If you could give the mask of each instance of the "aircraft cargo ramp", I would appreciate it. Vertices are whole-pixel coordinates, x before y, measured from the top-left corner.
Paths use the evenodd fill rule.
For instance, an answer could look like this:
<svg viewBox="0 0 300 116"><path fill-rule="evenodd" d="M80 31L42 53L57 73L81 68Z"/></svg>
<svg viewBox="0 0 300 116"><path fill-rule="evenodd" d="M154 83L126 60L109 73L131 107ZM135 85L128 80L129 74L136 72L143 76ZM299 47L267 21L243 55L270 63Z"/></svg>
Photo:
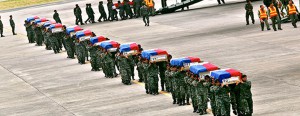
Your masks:
<svg viewBox="0 0 300 116"><path fill-rule="evenodd" d="M156 12L157 14L161 13L162 14L170 13L174 12L179 9L192 5L199 2L204 1L202 0L186 0L186 1L175 4L170 5L172 6L166 6L168 7L161 8L157 11Z"/></svg>

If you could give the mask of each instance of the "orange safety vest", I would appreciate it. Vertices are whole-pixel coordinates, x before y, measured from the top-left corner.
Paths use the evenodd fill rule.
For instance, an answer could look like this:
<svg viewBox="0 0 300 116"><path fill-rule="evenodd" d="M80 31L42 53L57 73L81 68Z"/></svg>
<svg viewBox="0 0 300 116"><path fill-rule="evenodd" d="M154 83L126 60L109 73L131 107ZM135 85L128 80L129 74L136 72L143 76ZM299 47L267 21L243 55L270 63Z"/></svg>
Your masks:
<svg viewBox="0 0 300 116"><path fill-rule="evenodd" d="M289 15L292 15L297 13L295 5L293 3L292 7L291 5L288 5L289 11Z"/></svg>
<svg viewBox="0 0 300 116"><path fill-rule="evenodd" d="M267 13L264 9L263 12L260 8L259 13L260 11L260 19L266 19L267 17Z"/></svg>
<svg viewBox="0 0 300 116"><path fill-rule="evenodd" d="M149 7L154 7L153 0L144 0L145 4Z"/></svg>
<svg viewBox="0 0 300 116"><path fill-rule="evenodd" d="M270 6L269 8L270 14L270 18L278 16L277 15L277 11L275 7L273 5L272 9Z"/></svg>

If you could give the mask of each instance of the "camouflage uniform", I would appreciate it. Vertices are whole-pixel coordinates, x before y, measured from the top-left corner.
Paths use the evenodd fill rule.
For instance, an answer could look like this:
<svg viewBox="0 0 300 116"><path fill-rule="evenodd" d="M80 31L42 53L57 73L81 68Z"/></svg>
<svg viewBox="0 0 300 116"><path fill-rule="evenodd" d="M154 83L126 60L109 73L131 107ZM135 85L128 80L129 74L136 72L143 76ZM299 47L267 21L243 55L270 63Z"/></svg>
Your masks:
<svg viewBox="0 0 300 116"><path fill-rule="evenodd" d="M165 73L165 80L166 90L167 92L171 92L171 81L170 83L171 80L171 76L170 78L171 74L171 71L170 70L166 70Z"/></svg>
<svg viewBox="0 0 300 116"><path fill-rule="evenodd" d="M229 92L229 88L225 86L221 87L220 86L216 86L215 90L216 94L215 98L216 106L216 115L225 116L230 116L230 98L228 94Z"/></svg>
<svg viewBox="0 0 300 116"><path fill-rule="evenodd" d="M48 32L47 31L43 31L44 43L46 46L46 47L47 50L51 50L51 43L49 37L48 33L47 35Z"/></svg>
<svg viewBox="0 0 300 116"><path fill-rule="evenodd" d="M103 70L105 70L107 78L108 77L109 78L113 78L114 74L112 73L114 73L114 69L115 65L114 64L114 59L112 58L112 54L109 52L107 52L103 54L103 59L104 65Z"/></svg>
<svg viewBox="0 0 300 116"><path fill-rule="evenodd" d="M198 112L203 114L206 110L205 107L206 109L207 103L207 96L206 92L207 92L205 87L202 81L198 82L196 83L198 83L196 87L197 100L198 106Z"/></svg>
<svg viewBox="0 0 300 116"><path fill-rule="evenodd" d="M36 27L34 28L36 40L38 46L42 46L43 39L44 39L41 28L40 27Z"/></svg>
<svg viewBox="0 0 300 116"><path fill-rule="evenodd" d="M80 43L76 43L76 50L77 48L76 56L77 54L78 63L83 64L85 64L86 48L84 44L82 43L84 42L78 42Z"/></svg>
<svg viewBox="0 0 300 116"><path fill-rule="evenodd" d="M130 85L131 83L131 77L130 79L131 75L131 69L130 65L131 61L127 58L123 56L120 56L118 62L119 60L120 69L120 73L122 78L122 82L127 85Z"/></svg>
<svg viewBox="0 0 300 116"><path fill-rule="evenodd" d="M26 30L27 31L27 35L29 43L34 43L35 39L34 41L34 34L33 30L32 25L28 24L25 24Z"/></svg>
<svg viewBox="0 0 300 116"><path fill-rule="evenodd" d="M239 100L238 98L239 102L238 102L239 104L239 108L241 112L241 114L247 116L251 116L253 112L253 103L251 89L251 81L245 81L247 82L240 83L240 84L236 86L236 91L239 91Z"/></svg>
<svg viewBox="0 0 300 116"><path fill-rule="evenodd" d="M66 48L65 48L67 52L68 58L72 58L73 59L74 58L75 48L74 39L73 38L69 36L65 36Z"/></svg>
<svg viewBox="0 0 300 116"><path fill-rule="evenodd" d="M139 78L139 82L143 82L144 79L143 74L144 72L143 65L142 61L138 61L137 65L137 69Z"/></svg>
<svg viewBox="0 0 300 116"><path fill-rule="evenodd" d="M191 97L192 99L192 103L194 108L194 112L196 112L198 110L198 106L197 91L197 87L198 81L199 80L195 79L190 80L192 81L191 86L191 92L192 90L191 94L192 93Z"/></svg>
<svg viewBox="0 0 300 116"><path fill-rule="evenodd" d="M55 35L54 37L54 34L50 32L48 32L49 40L50 40L51 46L55 54L58 53L59 53L60 49L59 51L59 44L57 39Z"/></svg>
<svg viewBox="0 0 300 116"><path fill-rule="evenodd" d="M185 85L184 83L185 91L185 96L186 102L189 106L189 100L191 97L191 92L190 88L191 90L190 86L191 82L191 79L187 74L184 78Z"/></svg>
<svg viewBox="0 0 300 116"><path fill-rule="evenodd" d="M92 69L92 71L99 71L100 69L99 70L100 66L99 68L100 65L98 59L99 59L99 55L97 54L97 50L98 50L97 46L91 46L90 48L89 46L90 58L91 58L90 61Z"/></svg>
<svg viewBox="0 0 300 116"><path fill-rule="evenodd" d="M144 72L142 73L144 78L143 77L144 80L146 93L148 94L149 92L149 86L148 75L149 71L148 70L149 64L144 62L143 61L142 65Z"/></svg>
<svg viewBox="0 0 300 116"><path fill-rule="evenodd" d="M216 101L215 103L216 92L217 86L213 85L212 85L209 90L211 90L209 92L210 94L209 95L210 101L212 112L215 116L216 114Z"/></svg>
<svg viewBox="0 0 300 116"><path fill-rule="evenodd" d="M159 72L161 84L162 91L165 91L165 73L167 65L167 62L159 62L158 64L159 68Z"/></svg>
<svg viewBox="0 0 300 116"><path fill-rule="evenodd" d="M171 92L173 100L173 104L176 104L176 102L179 103L178 98L177 91L178 93L177 87L178 89L177 85L177 81L175 76L176 72L175 71L171 71L170 75L171 79L170 77L171 82L170 80L171 84Z"/></svg>
<svg viewBox="0 0 300 116"><path fill-rule="evenodd" d="M177 84L178 96L179 105L184 105L185 103L185 92L186 94L185 88L186 90L185 85L185 81L184 79L185 75L185 71L178 71L180 72L176 72L176 74L175 79L177 80Z"/></svg>
<svg viewBox="0 0 300 116"><path fill-rule="evenodd" d="M149 67L147 68L148 72L148 80L149 84L150 94L158 94L158 80L159 82L158 77L158 66L155 64L149 64Z"/></svg>

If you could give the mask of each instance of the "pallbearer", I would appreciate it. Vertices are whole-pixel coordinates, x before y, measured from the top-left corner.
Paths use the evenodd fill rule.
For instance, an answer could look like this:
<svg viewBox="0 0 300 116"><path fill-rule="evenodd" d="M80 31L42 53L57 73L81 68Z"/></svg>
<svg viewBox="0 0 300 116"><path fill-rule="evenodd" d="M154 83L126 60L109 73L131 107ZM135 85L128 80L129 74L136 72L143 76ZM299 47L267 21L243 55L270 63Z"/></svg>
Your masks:
<svg viewBox="0 0 300 116"><path fill-rule="evenodd" d="M147 73L147 77L145 79L145 84L148 84L149 86L149 93L153 95L158 95L158 80L159 82L158 75L158 69L157 62L168 61L168 55L167 51L160 49L153 49L151 50L146 50L142 52L142 57L145 58L149 65L150 66L145 67L145 69ZM146 86L146 93L148 88Z"/></svg>
<svg viewBox="0 0 300 116"><path fill-rule="evenodd" d="M114 73L116 69L115 68L115 64L114 55L113 57L112 53L116 53L118 48L119 48L120 44L118 42L110 40L108 40L106 41L100 42L100 46L103 50L104 53L103 53L101 57L102 57L104 64L103 69L106 74L107 78L112 78L118 76L115 74Z"/></svg>
<svg viewBox="0 0 300 116"><path fill-rule="evenodd" d="M82 30L84 31L80 31L76 32L76 42L77 40L76 45L76 53L78 61L78 63L83 64L85 64L85 59L86 57L88 61L88 51L87 47L90 37L91 39L92 33L90 30Z"/></svg>
<svg viewBox="0 0 300 116"><path fill-rule="evenodd" d="M208 89L210 85L209 81L206 80L209 79L209 71L217 70L218 68L218 67L208 62L204 62L190 66L190 70L192 74L197 75L193 77L199 77L194 80L193 85L195 87L194 95L192 95L194 99L193 101L196 101L196 103L192 103L196 105L195 107L194 105L194 110L197 109L197 113L200 113L200 115L204 114L208 114L207 113L206 109L207 111L208 95ZM212 105L213 112L215 110L214 105ZM213 99L211 102L214 103Z"/></svg>
<svg viewBox="0 0 300 116"><path fill-rule="evenodd" d="M90 59L92 69L90 70L93 71L100 71L100 67L101 67L100 63L99 59L100 61L100 57L99 46L97 46L97 43L99 43L103 41L105 41L108 39L102 36L97 36L99 37L94 37L90 38L90 45L89 49L90 55L91 61Z"/></svg>
<svg viewBox="0 0 300 116"><path fill-rule="evenodd" d="M41 26L47 21L49 20L45 18L40 18L42 19L35 19L34 24L35 39L37 44L35 45L38 46L42 46L43 40L44 38L42 32Z"/></svg>
<svg viewBox="0 0 300 116"><path fill-rule="evenodd" d="M68 57L66 58L69 58L74 59L75 57L74 58L75 50L75 40L76 38L75 33L78 31L84 30L81 27L77 26L69 26L71 27L67 27L65 31L66 33L66 35L64 39L65 39L66 44L66 48L65 48L67 52Z"/></svg>
<svg viewBox="0 0 300 116"><path fill-rule="evenodd" d="M230 84L235 84L235 83L240 81L240 78L241 74L238 70L232 69L228 68L230 69L222 69L210 72L210 76L214 78L216 86L215 90L214 90L216 93L215 99L216 105L216 115L230 115L230 100L231 102L233 111L235 112L239 112L240 110L238 100L235 98L239 98L236 96L239 96L236 91L233 90ZM229 95L228 93L230 93L230 97Z"/></svg>

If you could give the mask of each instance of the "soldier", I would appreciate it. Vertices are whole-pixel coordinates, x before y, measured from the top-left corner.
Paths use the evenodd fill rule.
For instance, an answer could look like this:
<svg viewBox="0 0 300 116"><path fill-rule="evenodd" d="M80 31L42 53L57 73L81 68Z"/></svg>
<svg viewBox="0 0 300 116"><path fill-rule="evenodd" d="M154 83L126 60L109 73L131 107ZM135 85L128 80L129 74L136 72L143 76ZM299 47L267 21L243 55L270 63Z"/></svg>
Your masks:
<svg viewBox="0 0 300 116"><path fill-rule="evenodd" d="M85 52L87 52L86 47L84 41L79 41L78 39L78 43L76 49L77 47L77 55L78 63L83 64L85 64L85 58L87 53Z"/></svg>
<svg viewBox="0 0 300 116"><path fill-rule="evenodd" d="M209 95L210 103L213 115L216 116L217 116L216 113L217 115L216 111L217 113L216 106L215 98L216 96L216 90L217 86L215 85L215 81L213 77L211 80L211 84L212 83L210 88L209 89Z"/></svg>
<svg viewBox="0 0 300 116"><path fill-rule="evenodd" d="M197 91L198 77L198 75L192 75L191 86L191 92L192 104L194 109L193 113L196 113L198 110L198 106Z"/></svg>
<svg viewBox="0 0 300 116"><path fill-rule="evenodd" d="M162 5L162 9L163 8L167 6L167 0L161 0Z"/></svg>
<svg viewBox="0 0 300 116"><path fill-rule="evenodd" d="M138 55L138 57L137 68L136 68L138 72L139 80L139 82L143 82L144 80L143 74L144 72L143 65L143 61L141 55Z"/></svg>
<svg viewBox="0 0 300 116"><path fill-rule="evenodd" d="M292 25L295 27L293 28L297 28L297 24L296 26L297 21L297 17L299 13L298 10L294 4L292 0L290 0L288 5L286 6L288 6L287 9L288 14L292 22Z"/></svg>
<svg viewBox="0 0 300 116"><path fill-rule="evenodd" d="M167 64L167 68L165 72L165 78L166 82L165 80L166 90L167 92L171 92L171 76L170 78L171 74L171 71L170 66L171 65Z"/></svg>
<svg viewBox="0 0 300 116"><path fill-rule="evenodd" d="M46 47L44 48L47 50L51 50L51 44L49 36L47 33L48 33L47 28L44 27L43 30L44 43Z"/></svg>
<svg viewBox="0 0 300 116"><path fill-rule="evenodd" d="M56 54L60 52L58 40L55 35L50 31L52 30L48 30L47 35L49 38L50 44L51 42L52 49L54 52Z"/></svg>
<svg viewBox="0 0 300 116"><path fill-rule="evenodd" d="M136 18L140 17L140 9L142 2L142 0L133 0L133 4L134 2L133 6L134 10L134 14Z"/></svg>
<svg viewBox="0 0 300 116"><path fill-rule="evenodd" d="M62 23L60 19L59 14L58 15L57 10L54 10L53 19L58 23Z"/></svg>
<svg viewBox="0 0 300 116"><path fill-rule="evenodd" d="M75 49L74 38L72 37L68 34L66 34L64 38L66 43L66 48L65 48L67 52L68 57L67 58L75 59L74 55L75 51Z"/></svg>
<svg viewBox="0 0 300 116"><path fill-rule="evenodd" d="M29 43L34 43L34 33L32 28L32 24L31 26L30 22L27 22L25 19L25 24L24 25L26 28L27 35ZM1 20L0 19L0 21L1 21ZM0 29L0 31L1 31L1 30Z"/></svg>
<svg viewBox="0 0 300 116"><path fill-rule="evenodd" d="M41 28L36 24L35 23L34 29L36 41L36 44L37 42L36 46L42 46L42 42L44 37L43 37Z"/></svg>
<svg viewBox="0 0 300 116"><path fill-rule="evenodd" d="M236 85L236 91L239 91L240 95L239 93L239 101L241 113L244 116L252 116L253 110L253 103L251 89L251 81L249 81L248 82L247 77L246 75L242 75L242 80L241 82L237 82Z"/></svg>
<svg viewBox="0 0 300 116"><path fill-rule="evenodd" d="M157 64L159 68L159 72L161 84L161 87L162 91L165 91L165 82L166 78L165 80L165 74L166 68L168 63L165 61L161 62L158 62Z"/></svg>
<svg viewBox="0 0 300 116"><path fill-rule="evenodd" d="M208 108L208 103L209 99L208 101L210 95L208 94L210 94L209 90L212 85L211 82L210 76L209 75L205 75L204 79L205 77L205 81L203 82L204 88L204 108L203 113L206 114L207 114L207 111L206 111Z"/></svg>
<svg viewBox="0 0 300 116"><path fill-rule="evenodd" d="M215 90L216 96L215 95L216 109L216 115L219 116L230 116L230 103L229 90L228 85L223 85L222 83L222 86L219 80L215 80L216 86Z"/></svg>
<svg viewBox="0 0 300 116"><path fill-rule="evenodd" d="M98 59L99 61L99 56L97 52L98 50L98 46L94 46L90 44L89 48L88 49L90 53L90 59L91 67L92 67L91 71L100 71L100 66L99 68L100 65Z"/></svg>
<svg viewBox="0 0 300 116"><path fill-rule="evenodd" d="M11 25L13 35L17 35L15 32L15 23L14 23L12 15L10 15L10 21L9 19L10 23L10 27Z"/></svg>
<svg viewBox="0 0 300 116"><path fill-rule="evenodd" d="M5 37L3 34L3 24L1 20L1 15L0 17L0 33L1 37Z"/></svg>
<svg viewBox="0 0 300 116"><path fill-rule="evenodd" d="M126 16L124 17L128 18L129 15L129 19L132 19L133 18L133 14L131 8L129 4L129 0L123 0L124 5L124 9L126 13Z"/></svg>
<svg viewBox="0 0 300 116"><path fill-rule="evenodd" d="M149 61L146 59L142 59L143 63L142 62L143 70L144 70L143 77L144 77L143 80L145 84L145 89L147 94L149 94L149 83L148 78L149 72L148 67L149 69Z"/></svg>
<svg viewBox="0 0 300 116"><path fill-rule="evenodd" d="M90 18L91 16L91 22L94 23L95 23L95 18L94 14L95 14L91 5L90 3L89 6L90 16L91 14Z"/></svg>
<svg viewBox="0 0 300 116"><path fill-rule="evenodd" d="M150 87L149 85L150 89L149 87L150 91L150 94L154 95L158 95L159 94L158 91L158 80L159 82L158 75L158 67L156 63L154 62L149 62L149 67L147 68L148 72L148 80Z"/></svg>
<svg viewBox="0 0 300 116"><path fill-rule="evenodd" d="M114 59L112 58L112 54L106 50L104 49L103 59L104 65L103 70L107 70L104 72L106 72L107 78L113 78L114 74L113 74L114 72L115 67L114 69L115 66L114 63Z"/></svg>
<svg viewBox="0 0 300 116"><path fill-rule="evenodd" d="M171 82L171 95L172 93L173 104L179 104L178 95L178 93L177 80L175 76L177 75L175 75L177 71L177 68L173 66L171 68L170 78Z"/></svg>
<svg viewBox="0 0 300 116"><path fill-rule="evenodd" d="M98 7L99 12L100 14L100 18L99 16L98 22L101 22L101 19L104 19L102 20L107 21L107 16L105 10L104 11L103 1L100 1Z"/></svg>
<svg viewBox="0 0 300 116"><path fill-rule="evenodd" d="M89 4L86 4L86 13L88 16L88 18L85 22L86 25L88 21L89 22L91 23L91 12L89 8Z"/></svg>
<svg viewBox="0 0 300 116"><path fill-rule="evenodd" d="M253 7L250 0L247 0L247 4L245 5L246 15L246 25L249 25L249 15L251 17L252 23L253 25L255 23L253 11Z"/></svg>
<svg viewBox="0 0 300 116"><path fill-rule="evenodd" d="M178 67L177 70L177 72L175 74L175 78L177 81L177 88L178 96L177 98L179 99L177 99L179 103L179 106L181 106L185 105L185 85L184 78L186 74L185 75L185 71L182 70L182 67Z"/></svg>
<svg viewBox="0 0 300 116"><path fill-rule="evenodd" d="M268 7L269 11L268 13L270 18L272 22L272 26L274 31L277 31L276 24L277 22L278 26L278 30L282 30L281 27L281 21L279 17L278 16L277 12L278 12L274 6L273 2L272 4L271 2L269 9Z"/></svg>
<svg viewBox="0 0 300 116"><path fill-rule="evenodd" d="M267 12L264 8L264 5L260 5L260 10L258 10L258 15L260 19L261 24L261 28L263 32L264 30L264 24L266 24L267 28L267 30L271 30L270 29L268 21L268 17Z"/></svg>
<svg viewBox="0 0 300 116"><path fill-rule="evenodd" d="M197 112L198 113L201 115L205 114L206 112L205 106L207 102L206 101L207 97L206 99L207 94L206 96L207 91L206 93L206 88L204 84L203 80L201 80L198 76L197 74L196 76L198 79L199 80L195 82L196 88L196 93L198 109Z"/></svg>
<svg viewBox="0 0 300 116"><path fill-rule="evenodd" d="M74 14L76 18L76 22L75 20L76 23L74 24L78 25L79 22L81 25L84 25L82 19L82 13L81 9L78 5L77 3L76 6L74 9Z"/></svg>
<svg viewBox="0 0 300 116"><path fill-rule="evenodd" d="M141 6L141 14L143 18L143 20L145 24L145 26L149 26L149 22L150 24L149 19L149 12L147 7L146 4L143 4L142 8Z"/></svg>
<svg viewBox="0 0 300 116"><path fill-rule="evenodd" d="M124 6L119 0L118 2L119 15L121 19L121 20L125 20L124 10Z"/></svg>
<svg viewBox="0 0 300 116"><path fill-rule="evenodd" d="M191 85L190 87L191 81L190 72L186 72L186 76L184 78L184 82L185 82L184 86L185 90L185 94L186 104L189 105L190 105L189 99L191 98L191 87L190 89Z"/></svg>
<svg viewBox="0 0 300 116"><path fill-rule="evenodd" d="M120 73L122 78L122 82L127 85L131 85L131 77L130 79L131 75L131 70L130 65L131 61L128 57L123 55L123 53L120 53L119 62L118 60L120 67Z"/></svg>
<svg viewBox="0 0 300 116"><path fill-rule="evenodd" d="M114 19L114 15L112 7L113 7L113 5L112 0L108 0L107 6L108 10L108 15L109 13L108 20L112 21Z"/></svg>
<svg viewBox="0 0 300 116"><path fill-rule="evenodd" d="M226 1L222 0L217 0L219 6L220 4L221 6L221 1L222 1L223 4L225 4L225 2Z"/></svg>

